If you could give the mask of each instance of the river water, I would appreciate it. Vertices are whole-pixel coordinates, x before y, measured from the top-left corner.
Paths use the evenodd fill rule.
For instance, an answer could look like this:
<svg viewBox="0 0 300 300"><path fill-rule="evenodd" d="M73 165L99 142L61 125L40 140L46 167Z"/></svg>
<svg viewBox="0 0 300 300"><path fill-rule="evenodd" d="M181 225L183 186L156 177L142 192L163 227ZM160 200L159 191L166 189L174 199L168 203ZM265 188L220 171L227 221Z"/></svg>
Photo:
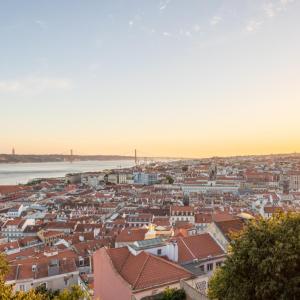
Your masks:
<svg viewBox="0 0 300 300"><path fill-rule="evenodd" d="M31 180L35 178L49 178L62 177L69 173L83 172L96 171L101 171L106 169L121 168L131 167L134 165L134 161L128 160L113 160L109 161L84 161L64 162L33 163L2 164L0 164L0 185L11 185L22 183L26 183Z"/></svg>

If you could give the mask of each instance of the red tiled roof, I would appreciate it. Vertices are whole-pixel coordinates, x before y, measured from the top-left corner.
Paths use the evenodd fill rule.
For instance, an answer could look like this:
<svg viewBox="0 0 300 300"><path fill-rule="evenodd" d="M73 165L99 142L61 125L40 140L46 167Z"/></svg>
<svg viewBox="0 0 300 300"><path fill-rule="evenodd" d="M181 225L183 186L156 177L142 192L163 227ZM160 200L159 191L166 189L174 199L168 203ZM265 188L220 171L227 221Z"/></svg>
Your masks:
<svg viewBox="0 0 300 300"><path fill-rule="evenodd" d="M264 208L264 212L267 213L271 214L276 213L282 212L283 211L282 207L270 206L265 206Z"/></svg>
<svg viewBox="0 0 300 300"><path fill-rule="evenodd" d="M194 210L194 208L189 206L171 206L171 211L178 212L193 212Z"/></svg>
<svg viewBox="0 0 300 300"><path fill-rule="evenodd" d="M177 238L178 250L178 260L180 263L192 261L195 259L202 259L206 258L210 256L217 256L225 254L221 248L211 236L207 233L193 236L183 237Z"/></svg>
<svg viewBox="0 0 300 300"><path fill-rule="evenodd" d="M101 240L97 240L82 242L77 243L73 245L73 247L76 251L76 253L83 256L89 254L87 253L92 252L102 247L103 246L108 244L108 241L103 239Z"/></svg>
<svg viewBox="0 0 300 300"><path fill-rule="evenodd" d="M8 220L7 221L4 226L4 227L11 226L17 226L21 227L25 222L27 220L25 220L21 218L14 218L16 219Z"/></svg>
<svg viewBox="0 0 300 300"><path fill-rule="evenodd" d="M46 231L42 231L41 234L44 238L53 237L61 236L63 233L59 231L45 230Z"/></svg>
<svg viewBox="0 0 300 300"><path fill-rule="evenodd" d="M49 222L48 224L47 222L46 228L51 230L52 229L74 229L76 225L76 223L74 222Z"/></svg>
<svg viewBox="0 0 300 300"><path fill-rule="evenodd" d="M28 237L25 237L19 240L20 245L24 247L24 246L28 246L26 245L31 242L39 243L40 241L38 237L30 236L26 236Z"/></svg>
<svg viewBox="0 0 300 300"><path fill-rule="evenodd" d="M216 222L222 221L226 221L233 220L237 219L237 217L230 214L226 212L218 212L213 214L212 215L212 220Z"/></svg>
<svg viewBox="0 0 300 300"><path fill-rule="evenodd" d="M132 229L128 229L126 228L125 230L124 228L116 238L116 242L132 242L144 240L145 236L145 235L148 230L143 228Z"/></svg>
<svg viewBox="0 0 300 300"><path fill-rule="evenodd" d="M8 242L0 245L0 251L1 253L7 250L19 248L20 247L19 242L20 241L15 241L11 242Z"/></svg>
<svg viewBox="0 0 300 300"><path fill-rule="evenodd" d="M26 263L35 260L41 261L47 259L46 254L52 252L56 253L57 254L51 256L51 258L63 259L63 258L67 257L68 259L73 258L77 258L78 256L75 252L74 250L68 249L60 249L56 246L55 248L51 247L45 247L41 249L34 247L27 248L16 253L10 254L6 256L7 261L12 262Z"/></svg>
<svg viewBox="0 0 300 300"><path fill-rule="evenodd" d="M187 221L176 221L174 228L179 229L188 229L186 230L194 228L194 227L195 226Z"/></svg>
<svg viewBox="0 0 300 300"><path fill-rule="evenodd" d="M232 220L229 220L225 221L215 222L216 225L227 238L230 239L230 233L235 232L241 231L242 230L244 226L244 222L240 219L236 219Z"/></svg>
<svg viewBox="0 0 300 300"><path fill-rule="evenodd" d="M17 185L0 185L0 194L6 194L13 193L24 190L28 189L28 187Z"/></svg>
<svg viewBox="0 0 300 300"><path fill-rule="evenodd" d="M105 249L107 252L115 268L126 281L131 285L133 290L144 289L173 282L177 282L183 279L191 278L193 275L181 267L175 264L161 258L145 252L142 252L136 256L130 253L129 249L125 247L124 248L110 249Z"/></svg>
<svg viewBox="0 0 300 300"><path fill-rule="evenodd" d="M48 258L41 260L35 259L31 259L25 262L20 262L16 265L11 265L9 274L7 275L6 280L18 280L43 278L49 276L48 271L48 267L50 262L52 258ZM59 269L58 273L63 274L77 271L76 263L74 258L70 258L66 259L59 259ZM37 265L35 269L32 268L33 265Z"/></svg>
<svg viewBox="0 0 300 300"><path fill-rule="evenodd" d="M170 226L170 222L169 217L157 217L153 220L153 224L158 225L156 226L161 226L166 227Z"/></svg>
<svg viewBox="0 0 300 300"><path fill-rule="evenodd" d="M196 214L195 215L195 223L211 223L212 221L212 215L210 214L198 213Z"/></svg>

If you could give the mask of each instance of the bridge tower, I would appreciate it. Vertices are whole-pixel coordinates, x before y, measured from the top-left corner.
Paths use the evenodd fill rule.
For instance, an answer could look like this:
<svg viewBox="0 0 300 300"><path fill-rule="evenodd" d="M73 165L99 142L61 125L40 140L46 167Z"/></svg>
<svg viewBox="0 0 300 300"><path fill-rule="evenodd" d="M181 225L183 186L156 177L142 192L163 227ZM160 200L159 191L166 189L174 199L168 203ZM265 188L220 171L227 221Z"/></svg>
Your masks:
<svg viewBox="0 0 300 300"><path fill-rule="evenodd" d="M70 162L72 163L74 159L73 154L73 149L71 149L70 152Z"/></svg>

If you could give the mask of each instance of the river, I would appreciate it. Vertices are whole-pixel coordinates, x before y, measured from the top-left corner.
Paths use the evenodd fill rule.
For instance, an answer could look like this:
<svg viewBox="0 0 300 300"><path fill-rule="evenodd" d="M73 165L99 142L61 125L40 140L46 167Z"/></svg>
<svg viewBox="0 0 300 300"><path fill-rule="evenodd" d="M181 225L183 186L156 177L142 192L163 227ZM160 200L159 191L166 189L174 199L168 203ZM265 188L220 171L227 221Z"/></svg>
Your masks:
<svg viewBox="0 0 300 300"><path fill-rule="evenodd" d="M101 171L107 169L132 167L134 165L134 161L128 160L113 160L109 161L84 161L64 162L33 163L0 164L0 185L12 185L22 183L26 183L31 180L35 178L51 178L62 177L69 173L83 172L96 171Z"/></svg>

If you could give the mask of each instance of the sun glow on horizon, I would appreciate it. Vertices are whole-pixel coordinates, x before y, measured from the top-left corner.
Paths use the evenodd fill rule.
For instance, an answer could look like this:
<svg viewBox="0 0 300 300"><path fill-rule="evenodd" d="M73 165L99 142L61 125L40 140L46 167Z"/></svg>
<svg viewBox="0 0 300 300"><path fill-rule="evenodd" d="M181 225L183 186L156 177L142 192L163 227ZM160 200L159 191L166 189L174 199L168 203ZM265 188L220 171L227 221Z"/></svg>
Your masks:
<svg viewBox="0 0 300 300"><path fill-rule="evenodd" d="M2 45L0 49L0 122L1 134L0 153L10 153L13 146L17 153L57 153L68 154L71 148L78 154L107 154L132 155L135 148L144 156L198 157L300 152L299 112L300 108L300 31L299 21L300 1L272 1L273 5L266 10L259 0L243 1L191 1L188 6L185 1L168 1L168 5L162 5L160 1L139 1L126 6L123 1L92 1L89 5L72 3L72 15L67 1L61 1L59 7L50 2L40 3L30 0L19 5L17 10L13 2L6 2L0 12L0 34Z"/></svg>

